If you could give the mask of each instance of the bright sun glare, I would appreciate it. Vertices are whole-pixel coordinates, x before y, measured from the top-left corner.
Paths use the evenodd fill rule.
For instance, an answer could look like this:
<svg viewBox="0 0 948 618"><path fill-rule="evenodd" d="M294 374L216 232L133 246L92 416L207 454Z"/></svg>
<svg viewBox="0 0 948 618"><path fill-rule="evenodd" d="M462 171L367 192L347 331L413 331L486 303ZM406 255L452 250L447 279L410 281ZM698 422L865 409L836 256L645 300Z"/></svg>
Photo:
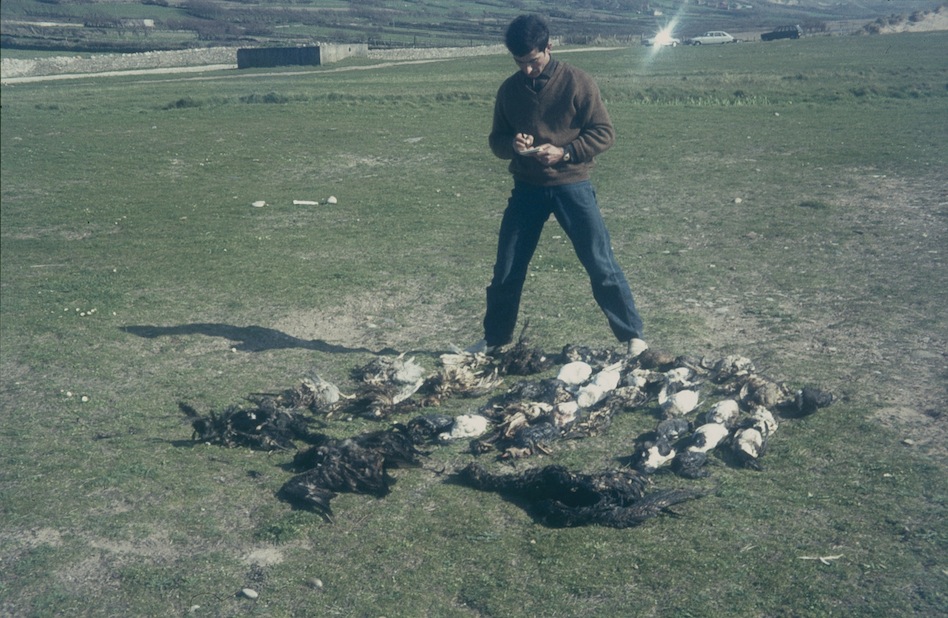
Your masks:
<svg viewBox="0 0 948 618"><path fill-rule="evenodd" d="M654 44L656 47L670 45L673 40L672 30L673 26L669 25L664 28L658 32L654 38Z"/></svg>
<svg viewBox="0 0 948 618"><path fill-rule="evenodd" d="M678 24L680 16L685 6L682 6L671 20L657 32L652 40L652 44L645 58L644 62L648 64L660 50L666 47L672 46L675 40L674 31Z"/></svg>

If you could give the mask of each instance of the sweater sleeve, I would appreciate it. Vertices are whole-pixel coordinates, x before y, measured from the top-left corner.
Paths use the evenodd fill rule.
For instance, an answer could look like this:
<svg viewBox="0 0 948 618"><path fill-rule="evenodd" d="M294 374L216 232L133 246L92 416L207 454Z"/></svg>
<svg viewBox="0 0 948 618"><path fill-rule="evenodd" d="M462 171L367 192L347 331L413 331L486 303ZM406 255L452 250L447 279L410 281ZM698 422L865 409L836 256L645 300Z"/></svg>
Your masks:
<svg viewBox="0 0 948 618"><path fill-rule="evenodd" d="M601 97L600 91L594 81L589 76L584 76L582 87L576 91L583 96L577 101L578 111L577 117L582 119L579 135L569 143L575 153L577 162L586 162L609 149L615 143L615 130Z"/></svg>
<svg viewBox="0 0 948 618"><path fill-rule="evenodd" d="M504 91L508 84L505 82L499 89L495 101L493 116L492 128L489 136L489 146L494 155L500 159L511 160L515 155L513 147L513 141L516 134L516 131L507 118L503 111L503 106L506 101Z"/></svg>

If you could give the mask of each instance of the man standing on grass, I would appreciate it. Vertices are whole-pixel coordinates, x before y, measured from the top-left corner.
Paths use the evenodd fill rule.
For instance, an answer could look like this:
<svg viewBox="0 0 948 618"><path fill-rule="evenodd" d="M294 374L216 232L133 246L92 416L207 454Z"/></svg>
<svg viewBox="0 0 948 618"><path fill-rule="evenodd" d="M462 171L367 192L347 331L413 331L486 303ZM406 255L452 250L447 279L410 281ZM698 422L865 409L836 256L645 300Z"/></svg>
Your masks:
<svg viewBox="0 0 948 618"><path fill-rule="evenodd" d="M501 224L492 281L488 287L483 339L466 350L489 353L512 341L528 267L547 219L552 214L570 239L577 256L590 277L593 294L618 341L629 343L642 337L643 326L626 279L613 254L610 241L589 176L595 157L614 145L615 132L595 82L586 72L552 58L548 26L543 18L527 14L513 20L505 33L505 43L520 70L503 82L497 93L489 144L492 151L499 159L510 160L509 169L515 182Z"/></svg>

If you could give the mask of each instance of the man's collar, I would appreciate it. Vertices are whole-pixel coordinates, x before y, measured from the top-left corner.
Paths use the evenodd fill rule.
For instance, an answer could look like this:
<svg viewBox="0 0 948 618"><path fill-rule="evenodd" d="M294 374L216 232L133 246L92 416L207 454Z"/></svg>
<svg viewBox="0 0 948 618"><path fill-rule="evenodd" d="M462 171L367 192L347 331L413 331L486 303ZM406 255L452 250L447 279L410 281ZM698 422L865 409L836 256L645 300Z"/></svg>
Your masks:
<svg viewBox="0 0 948 618"><path fill-rule="evenodd" d="M541 74L535 78L531 78L519 71L520 76L528 86L533 87L539 82L542 84L546 83L551 78L559 63L556 59L551 58Z"/></svg>

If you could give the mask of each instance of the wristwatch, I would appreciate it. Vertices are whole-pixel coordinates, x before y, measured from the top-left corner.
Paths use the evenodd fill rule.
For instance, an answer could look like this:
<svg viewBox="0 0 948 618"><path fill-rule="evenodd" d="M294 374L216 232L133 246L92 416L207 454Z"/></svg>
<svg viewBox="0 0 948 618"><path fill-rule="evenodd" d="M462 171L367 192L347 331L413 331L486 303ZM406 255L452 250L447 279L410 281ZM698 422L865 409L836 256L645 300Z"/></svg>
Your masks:
<svg viewBox="0 0 948 618"><path fill-rule="evenodd" d="M564 148L564 153L562 157L562 161L567 163L570 162L571 158L569 148Z"/></svg>

